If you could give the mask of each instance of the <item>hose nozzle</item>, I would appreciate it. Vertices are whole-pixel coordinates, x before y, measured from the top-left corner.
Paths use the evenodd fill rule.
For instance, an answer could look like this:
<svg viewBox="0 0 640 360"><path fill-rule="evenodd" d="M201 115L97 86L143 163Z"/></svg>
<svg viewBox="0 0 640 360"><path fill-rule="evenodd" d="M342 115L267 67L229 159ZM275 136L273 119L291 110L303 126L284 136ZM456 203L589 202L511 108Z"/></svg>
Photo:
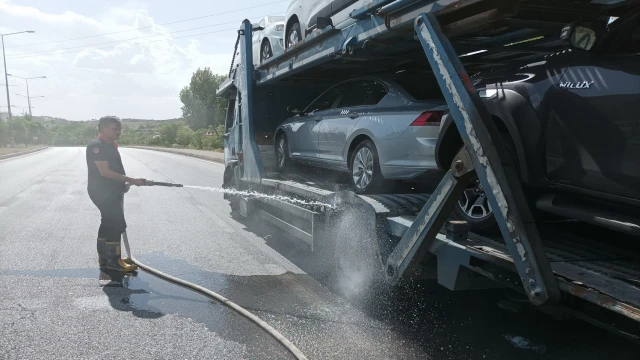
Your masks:
<svg viewBox="0 0 640 360"><path fill-rule="evenodd" d="M151 180L147 180L145 184L145 186L156 186L175 187L183 187L183 184L172 183L164 182L159 182Z"/></svg>

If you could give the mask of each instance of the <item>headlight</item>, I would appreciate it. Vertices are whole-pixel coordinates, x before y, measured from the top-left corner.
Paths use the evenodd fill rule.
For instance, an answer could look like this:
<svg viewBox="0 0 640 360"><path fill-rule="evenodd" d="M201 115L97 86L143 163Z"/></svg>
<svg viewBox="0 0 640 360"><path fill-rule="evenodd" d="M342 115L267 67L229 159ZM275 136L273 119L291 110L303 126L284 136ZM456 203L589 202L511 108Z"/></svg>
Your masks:
<svg viewBox="0 0 640 360"><path fill-rule="evenodd" d="M278 25L276 25L275 28L276 31L284 31L284 25L282 24Z"/></svg>

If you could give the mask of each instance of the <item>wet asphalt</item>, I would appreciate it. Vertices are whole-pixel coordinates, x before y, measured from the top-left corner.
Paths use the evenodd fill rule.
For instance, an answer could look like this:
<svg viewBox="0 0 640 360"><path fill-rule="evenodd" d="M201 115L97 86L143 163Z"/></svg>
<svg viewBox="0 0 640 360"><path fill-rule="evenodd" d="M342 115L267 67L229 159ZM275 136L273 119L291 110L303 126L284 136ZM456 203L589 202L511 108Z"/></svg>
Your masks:
<svg viewBox="0 0 640 360"><path fill-rule="evenodd" d="M345 300L326 274L316 272L318 261L306 247L266 224L233 218L222 194L187 188L133 188L125 197L125 209L132 250L137 259L160 270L216 291L261 317L293 342L311 359L640 359L638 346L577 320L561 321L529 308L522 300L500 290L452 293L431 282L420 282L398 290L389 298L372 298L356 302ZM0 359L106 358L133 357L143 359L177 358L210 359L292 359L291 355L268 335L243 318L207 298L143 272L122 279L99 272L94 245L100 216L86 194L86 168L83 148L56 148L0 162ZM217 164L173 154L134 149L120 149L127 172L133 176L200 186L221 186L223 167ZM536 349L522 349L512 345L507 336L521 336L535 345Z"/></svg>

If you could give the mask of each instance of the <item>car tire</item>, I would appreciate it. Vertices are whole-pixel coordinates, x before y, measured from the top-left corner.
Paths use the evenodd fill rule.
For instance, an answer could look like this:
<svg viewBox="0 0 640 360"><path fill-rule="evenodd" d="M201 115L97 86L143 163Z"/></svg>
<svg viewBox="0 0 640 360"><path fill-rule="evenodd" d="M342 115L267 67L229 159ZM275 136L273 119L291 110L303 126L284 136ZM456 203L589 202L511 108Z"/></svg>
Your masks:
<svg viewBox="0 0 640 360"><path fill-rule="evenodd" d="M288 168L291 162L290 158L287 138L284 133L280 133L276 138L275 149L276 160L277 170L280 172L285 172Z"/></svg>
<svg viewBox="0 0 640 360"><path fill-rule="evenodd" d="M302 34L301 30L300 25L297 21L290 26L289 31L288 30L286 37L286 41L285 41L287 49L294 45L302 40Z"/></svg>
<svg viewBox="0 0 640 360"><path fill-rule="evenodd" d="M473 232L491 234L499 231L499 227L493 213L478 177L471 180L470 184L454 209L454 216L458 219L467 221L470 225ZM500 133L509 157L508 161L512 162L519 177L521 176L520 168L515 145L513 141L508 133ZM474 208L472 203L481 202L481 203ZM483 211L489 212L485 215L481 215Z"/></svg>
<svg viewBox="0 0 640 360"><path fill-rule="evenodd" d="M349 177L352 188L358 194L371 194L379 192L383 187L385 182L380 169L379 159L375 145L371 140L367 139L360 142L351 154L349 161Z"/></svg>
<svg viewBox="0 0 640 360"><path fill-rule="evenodd" d="M265 39L262 43L260 50L260 63L262 63L266 60L272 57L273 57L273 53L271 45L269 40Z"/></svg>

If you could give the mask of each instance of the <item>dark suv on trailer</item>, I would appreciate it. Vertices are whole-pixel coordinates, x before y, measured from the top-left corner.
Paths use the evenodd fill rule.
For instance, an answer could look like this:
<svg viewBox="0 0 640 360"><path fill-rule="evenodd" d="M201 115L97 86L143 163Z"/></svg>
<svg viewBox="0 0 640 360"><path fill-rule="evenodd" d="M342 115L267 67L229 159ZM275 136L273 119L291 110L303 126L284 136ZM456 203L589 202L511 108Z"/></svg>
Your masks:
<svg viewBox="0 0 640 360"><path fill-rule="evenodd" d="M512 69L475 76L474 83L490 112L521 178L532 205L547 212L640 236L640 9L636 9L625 16L608 22L571 24L563 29L563 37L569 45L566 50L548 55L542 60ZM474 182L465 192L456 209L456 214L471 223L476 230L495 227L495 220L479 182ZM462 143L455 125L450 118L443 120L436 156L439 166L446 170Z"/></svg>

